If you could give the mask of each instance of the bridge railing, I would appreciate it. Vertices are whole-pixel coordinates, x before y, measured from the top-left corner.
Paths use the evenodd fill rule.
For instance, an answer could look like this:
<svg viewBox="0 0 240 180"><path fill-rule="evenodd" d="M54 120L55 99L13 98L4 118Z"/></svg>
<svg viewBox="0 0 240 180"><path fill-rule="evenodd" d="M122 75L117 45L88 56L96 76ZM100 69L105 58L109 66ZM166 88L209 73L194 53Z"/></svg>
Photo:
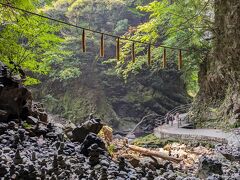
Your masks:
<svg viewBox="0 0 240 180"><path fill-rule="evenodd" d="M160 122L156 122L157 125L161 125L163 121L164 122L166 123L165 120L169 117L166 117L172 115L174 119L176 117L174 116L178 113L187 113L189 110L191 106L191 104L186 104L184 105L178 106L169 111L161 120L160 118ZM178 124L178 128L183 122L187 122L188 124L188 115L186 114L187 115L183 118L179 118L177 124ZM173 121L170 122L173 127Z"/></svg>
<svg viewBox="0 0 240 180"><path fill-rule="evenodd" d="M130 133L130 134L134 133L135 130L148 119L148 118L153 117L160 119L164 119L164 116L156 114L150 114L145 116L141 119L141 120L133 129Z"/></svg>
<svg viewBox="0 0 240 180"><path fill-rule="evenodd" d="M167 123L165 121L167 117L167 114L164 116L157 114L151 114L144 116L138 124L133 128L131 132L127 133L130 134L134 133L137 128L147 120L149 119L147 118L155 118L155 122L154 123L155 127L162 125L163 123ZM168 112L169 116L170 114L173 115L174 115L178 112L179 113L184 113L188 112L188 111L191 106L191 104L184 104L186 105L182 105L174 108ZM182 119L181 122L179 120L178 124L180 124L184 121Z"/></svg>

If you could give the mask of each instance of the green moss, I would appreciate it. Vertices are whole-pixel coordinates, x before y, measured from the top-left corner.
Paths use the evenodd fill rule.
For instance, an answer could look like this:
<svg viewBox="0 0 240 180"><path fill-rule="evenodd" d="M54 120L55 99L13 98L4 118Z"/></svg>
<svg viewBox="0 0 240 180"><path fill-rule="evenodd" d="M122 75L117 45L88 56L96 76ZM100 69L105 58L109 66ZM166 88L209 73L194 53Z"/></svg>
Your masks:
<svg viewBox="0 0 240 180"><path fill-rule="evenodd" d="M125 97L126 100L130 102L134 103L139 100L139 97L136 96L136 93L132 92L131 92L127 93L127 95Z"/></svg>
<svg viewBox="0 0 240 180"><path fill-rule="evenodd" d="M59 94L53 97L52 95L48 95L44 98L43 102L48 111L55 114L58 114L63 117L75 123L80 123L84 121L85 121L89 114L93 113L95 116L100 118L104 120L107 122L111 120L114 124L114 127L116 127L115 125L118 125L118 120L117 116L113 110L113 109L104 95L101 95L102 91L85 87L81 86L83 87L79 87L77 91L73 91L70 89L63 94Z"/></svg>
<svg viewBox="0 0 240 180"><path fill-rule="evenodd" d="M113 155L114 152L116 152L116 146L113 144L111 144L107 146L107 149L110 155Z"/></svg>
<svg viewBox="0 0 240 180"><path fill-rule="evenodd" d="M147 102L153 100L153 93L154 95L153 89L152 91L151 89L147 91L143 94L142 99L143 97L143 102Z"/></svg>
<svg viewBox="0 0 240 180"><path fill-rule="evenodd" d="M152 147L156 148L163 147L168 144L176 143L185 144L189 144L193 147L198 147L199 145L210 148L214 148L214 144L210 143L212 142L204 141L196 141L188 140L190 141L184 140L183 140L172 138L161 139L155 136L153 135L155 134L152 134L145 136L135 139L132 143L132 144L143 147Z"/></svg>
<svg viewBox="0 0 240 180"><path fill-rule="evenodd" d="M147 102L153 99L153 91L151 90L145 91L141 91L141 89L137 87L135 87L139 89L137 89L134 91L129 91L124 98L126 101L134 103L137 102Z"/></svg>
<svg viewBox="0 0 240 180"><path fill-rule="evenodd" d="M153 134L151 134L146 136L140 137L138 138L133 141L132 144L139 146L150 147L163 147L167 144L171 143L176 142L175 140L167 139L161 139L157 137Z"/></svg>
<svg viewBox="0 0 240 180"><path fill-rule="evenodd" d="M26 129L31 129L33 127L31 125L26 122L23 123L23 128Z"/></svg>
<svg viewBox="0 0 240 180"><path fill-rule="evenodd" d="M210 112L217 113L218 111L218 109L216 108L211 108L210 106L209 110Z"/></svg>

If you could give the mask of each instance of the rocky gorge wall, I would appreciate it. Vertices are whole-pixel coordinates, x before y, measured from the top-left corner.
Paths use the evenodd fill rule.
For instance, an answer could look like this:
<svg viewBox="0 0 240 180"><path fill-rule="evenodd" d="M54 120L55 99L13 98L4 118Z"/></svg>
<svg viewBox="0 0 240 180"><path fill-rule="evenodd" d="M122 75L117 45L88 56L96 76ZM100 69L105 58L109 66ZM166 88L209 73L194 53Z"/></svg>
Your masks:
<svg viewBox="0 0 240 180"><path fill-rule="evenodd" d="M201 65L201 70L199 76L200 82L200 91L193 110L194 116L191 118L200 126L208 126L225 128L230 127L238 127L240 124L240 88L239 84L240 70L239 62L240 56L240 24L238 23L240 20L240 4L239 0L231 0L227 1L223 0L215 0L215 11L214 38L214 47L212 52Z"/></svg>
<svg viewBox="0 0 240 180"><path fill-rule="evenodd" d="M184 82L181 77L181 73L173 67L157 72L152 72L149 70L144 70L139 74L131 77L125 82L122 78L108 72L108 66L89 60L89 63L82 67L82 73L80 77L70 81L65 82L46 80L40 86L33 90L35 97L43 101L49 112L55 113L60 115L75 122L83 122L88 114L92 113L117 129L127 130L132 128L141 118L147 114L152 113L163 115L168 111L179 105L189 103L190 99L186 92Z"/></svg>

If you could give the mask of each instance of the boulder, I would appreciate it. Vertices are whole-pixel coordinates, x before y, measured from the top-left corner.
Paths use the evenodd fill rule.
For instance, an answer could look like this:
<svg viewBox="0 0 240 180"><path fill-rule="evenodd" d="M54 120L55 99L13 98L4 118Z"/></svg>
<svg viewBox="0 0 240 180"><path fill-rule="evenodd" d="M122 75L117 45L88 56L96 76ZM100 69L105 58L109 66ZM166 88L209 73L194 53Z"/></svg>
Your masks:
<svg viewBox="0 0 240 180"><path fill-rule="evenodd" d="M134 155L130 156L122 156L126 158L127 157L129 163L135 168L140 166L140 159L136 156L132 156Z"/></svg>
<svg viewBox="0 0 240 180"><path fill-rule="evenodd" d="M36 124L36 118L40 120L47 123L47 114L44 110L42 105L39 103L33 103L32 96L31 92L25 87L22 85L21 80L11 76L11 73L4 64L0 62L0 121L3 122L7 122L11 119L16 119L29 120L31 125L32 124ZM31 117L29 119L29 116L33 116Z"/></svg>
<svg viewBox="0 0 240 180"><path fill-rule="evenodd" d="M100 134L101 138L102 138L108 143L112 142L113 138L113 129L111 127L104 125L106 126L103 126L100 132Z"/></svg>
<svg viewBox="0 0 240 180"><path fill-rule="evenodd" d="M48 121L48 116L43 107L43 104L37 102L33 102L29 107L31 107L27 109L30 109L29 115L30 113L31 115L32 116L39 119L41 121L47 123Z"/></svg>
<svg viewBox="0 0 240 180"><path fill-rule="evenodd" d="M8 112L7 113L9 118L16 118L21 117L23 118L28 116L27 114L23 113L23 105L26 104L27 101L31 101L32 99L31 93L26 88L22 87L5 87L3 88L2 88L0 96L0 109L1 109Z"/></svg>
<svg viewBox="0 0 240 180"><path fill-rule="evenodd" d="M155 159L148 157L142 157L144 158L140 158L140 164L144 165L145 166L153 166L157 168L160 168L161 166L156 159Z"/></svg>
<svg viewBox="0 0 240 180"><path fill-rule="evenodd" d="M0 110L0 121L2 122L6 122L8 118L8 112L4 110Z"/></svg>
<svg viewBox="0 0 240 180"><path fill-rule="evenodd" d="M49 131L49 130L45 125L41 124L39 124L34 130L35 135L39 136L43 135L43 137L46 137L46 135Z"/></svg>
<svg viewBox="0 0 240 180"><path fill-rule="evenodd" d="M198 174L199 178L206 179L210 176L214 174L218 174L221 175L223 174L222 165L219 161L218 161L204 156L200 158L199 161Z"/></svg>
<svg viewBox="0 0 240 180"><path fill-rule="evenodd" d="M40 121L47 123L48 121L48 116L46 112L41 112L40 111L39 116Z"/></svg>
<svg viewBox="0 0 240 180"><path fill-rule="evenodd" d="M73 141L83 142L83 141L89 133L91 133L98 134L102 128L103 126L103 124L102 124L100 119L93 119L89 120L84 123L80 126L76 128L72 131L72 137Z"/></svg>
<svg viewBox="0 0 240 180"><path fill-rule="evenodd" d="M36 125L38 123L38 119L34 117L30 116L28 116L26 120L27 123L29 124Z"/></svg>
<svg viewBox="0 0 240 180"><path fill-rule="evenodd" d="M97 136L97 135L93 133L89 133L86 137L82 144L80 148L80 153L86 155L84 156L88 156L89 154L89 150L88 150L90 146L94 145L92 144L97 144L100 149L101 147L102 151L101 150L100 154L105 154L105 153L107 150L105 146L105 144L102 139Z"/></svg>
<svg viewBox="0 0 240 180"><path fill-rule="evenodd" d="M4 134L7 130L8 128L8 124L2 123L0 123L0 135Z"/></svg>
<svg viewBox="0 0 240 180"><path fill-rule="evenodd" d="M5 165L1 164L0 165L0 177L4 177L4 175L8 173L7 168Z"/></svg>
<svg viewBox="0 0 240 180"><path fill-rule="evenodd" d="M27 118L28 114L25 114L23 110L25 105L29 103L30 105L32 102L32 96L30 91L19 83L19 80L11 76L11 72L8 70L6 66L1 63L0 66L0 82L1 86L0 91L0 108L2 111L0 116L3 116L5 120L11 118L23 118L21 119ZM3 113L3 111L6 111L6 112Z"/></svg>

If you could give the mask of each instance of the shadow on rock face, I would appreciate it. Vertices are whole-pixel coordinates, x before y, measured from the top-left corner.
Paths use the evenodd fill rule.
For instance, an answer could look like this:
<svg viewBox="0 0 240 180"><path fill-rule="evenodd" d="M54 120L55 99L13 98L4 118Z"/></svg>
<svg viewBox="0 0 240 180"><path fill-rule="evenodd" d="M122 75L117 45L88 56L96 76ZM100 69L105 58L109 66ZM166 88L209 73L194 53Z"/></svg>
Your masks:
<svg viewBox="0 0 240 180"><path fill-rule="evenodd" d="M43 122L47 122L47 115L46 113L41 106L40 103L33 103L32 93L25 87L23 86L21 82L23 80L20 80L16 78L11 75L12 74L10 70L8 70L6 66L1 63L0 64L0 122L4 122L8 123L10 119L23 119L21 120L31 119L35 118Z"/></svg>

